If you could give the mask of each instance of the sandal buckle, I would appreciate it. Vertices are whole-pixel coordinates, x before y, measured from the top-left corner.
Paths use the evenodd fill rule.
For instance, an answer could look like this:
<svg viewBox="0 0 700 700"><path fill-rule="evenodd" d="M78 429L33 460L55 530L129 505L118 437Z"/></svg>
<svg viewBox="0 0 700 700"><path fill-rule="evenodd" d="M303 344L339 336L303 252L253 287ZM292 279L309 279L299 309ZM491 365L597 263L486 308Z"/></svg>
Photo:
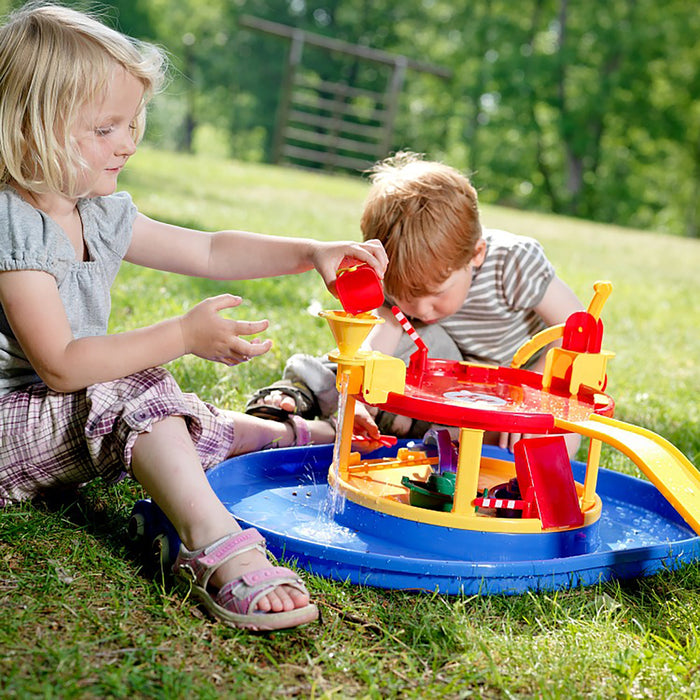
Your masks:
<svg viewBox="0 0 700 700"><path fill-rule="evenodd" d="M192 583L197 583L197 575L195 571L192 566L188 563L181 563L178 567L179 571L186 574L185 578L190 578Z"/></svg>

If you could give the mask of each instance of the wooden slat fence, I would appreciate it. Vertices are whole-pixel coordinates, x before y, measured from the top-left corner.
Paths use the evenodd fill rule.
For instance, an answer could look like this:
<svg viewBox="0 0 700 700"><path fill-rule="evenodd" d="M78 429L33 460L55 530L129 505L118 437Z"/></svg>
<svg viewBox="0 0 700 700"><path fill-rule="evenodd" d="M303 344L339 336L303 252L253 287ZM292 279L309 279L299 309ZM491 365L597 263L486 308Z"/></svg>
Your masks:
<svg viewBox="0 0 700 700"><path fill-rule="evenodd" d="M240 26L287 39L290 43L278 109L273 146L273 163L292 163L300 166L362 171L387 155L391 145L400 96L408 69L426 72L448 79L451 72L443 68L364 46L356 45L262 19L244 15L239 20ZM352 73L354 83L342 82L320 74L317 60L315 69L304 64L304 47L330 52L335 57L347 57L354 62ZM382 91L359 84L363 73L357 63L370 64L375 85L378 74L386 76ZM329 60L327 65L336 67L334 75L338 75L337 64Z"/></svg>

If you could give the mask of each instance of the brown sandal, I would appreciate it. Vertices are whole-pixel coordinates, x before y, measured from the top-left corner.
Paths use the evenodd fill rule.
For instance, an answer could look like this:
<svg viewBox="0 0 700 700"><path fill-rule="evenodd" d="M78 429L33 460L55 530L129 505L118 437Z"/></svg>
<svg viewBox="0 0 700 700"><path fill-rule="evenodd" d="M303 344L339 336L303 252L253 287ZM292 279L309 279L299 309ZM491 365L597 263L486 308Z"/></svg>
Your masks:
<svg viewBox="0 0 700 700"><path fill-rule="evenodd" d="M245 411L249 415L283 422L287 420L290 413L284 409L266 404L262 399L274 392L279 392L292 398L296 404L294 413L308 420L320 417L321 411L316 396L303 382L283 379L268 386L261 388L254 392L246 404Z"/></svg>

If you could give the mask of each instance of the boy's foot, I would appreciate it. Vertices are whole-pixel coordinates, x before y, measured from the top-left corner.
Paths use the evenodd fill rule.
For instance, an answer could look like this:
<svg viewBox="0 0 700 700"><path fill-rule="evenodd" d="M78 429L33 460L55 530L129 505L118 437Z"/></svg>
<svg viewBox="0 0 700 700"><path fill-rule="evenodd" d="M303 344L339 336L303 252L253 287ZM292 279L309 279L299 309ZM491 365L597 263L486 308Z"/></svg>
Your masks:
<svg viewBox="0 0 700 700"><path fill-rule="evenodd" d="M321 414L318 402L313 392L302 382L296 382L286 379L282 379L270 385L257 390L248 401L245 408L246 413L259 417L281 421L285 421L289 414L296 414L306 419L318 418Z"/></svg>
<svg viewBox="0 0 700 700"><path fill-rule="evenodd" d="M401 438L406 438L421 439L432 426L429 422L387 412L379 409L375 417L375 421L381 433L395 436Z"/></svg>

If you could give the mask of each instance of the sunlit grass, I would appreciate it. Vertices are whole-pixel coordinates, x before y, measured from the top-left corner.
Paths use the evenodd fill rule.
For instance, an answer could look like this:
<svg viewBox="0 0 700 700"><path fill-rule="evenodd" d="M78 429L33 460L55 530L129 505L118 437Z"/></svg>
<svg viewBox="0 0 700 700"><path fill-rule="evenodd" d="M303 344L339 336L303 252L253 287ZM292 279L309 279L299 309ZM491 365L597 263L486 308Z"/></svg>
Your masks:
<svg viewBox="0 0 700 700"><path fill-rule="evenodd" d="M649 578L568 591L507 597L458 597L372 590L308 576L313 595L323 611L324 624L270 637L255 637L213 623L165 577L145 575L125 543L124 528L133 502L143 494L137 484L127 481L110 487L98 482L61 506L25 505L0 511L0 690L2 697L392 698L531 697L560 698L699 697L700 568L697 564ZM618 353L610 365L610 391L617 400L617 417L649 428L673 441L696 464L700 463L698 408L700 339L697 328L699 242L484 206L484 225L532 235L541 240L560 274L587 304L596 279L612 279L615 289L604 311L604 347ZM227 227L327 238L356 238L366 183L361 180L143 150L131 163L122 183L145 214L211 230ZM132 328L183 312L202 298L227 291L245 298L236 316L271 319L272 352L234 370L188 357L170 365L183 388L226 408L242 408L249 392L277 377L291 352L325 353L334 345L326 325L307 308L338 306L314 275L233 283L190 280L124 265L114 287L112 330ZM611 450L604 453L604 465L639 475L635 466Z"/></svg>

